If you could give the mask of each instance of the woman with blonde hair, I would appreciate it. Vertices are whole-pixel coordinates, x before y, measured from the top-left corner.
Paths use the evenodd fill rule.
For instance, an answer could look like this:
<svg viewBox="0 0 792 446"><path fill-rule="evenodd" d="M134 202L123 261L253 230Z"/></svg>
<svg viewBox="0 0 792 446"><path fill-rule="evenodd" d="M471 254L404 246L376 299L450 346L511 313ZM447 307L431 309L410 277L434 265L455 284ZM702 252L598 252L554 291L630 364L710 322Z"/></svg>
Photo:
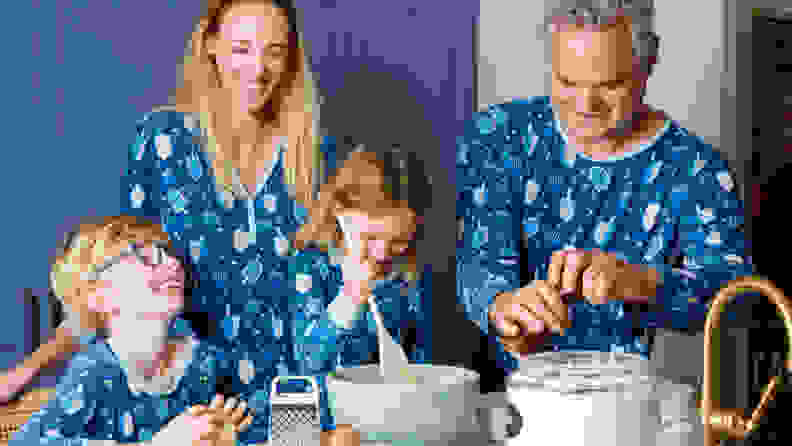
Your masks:
<svg viewBox="0 0 792 446"><path fill-rule="evenodd" d="M292 250L288 238L304 222L316 192L335 156L335 143L328 137L320 135L318 93L310 70L305 43L298 29L298 11L290 0L210 0L190 37L183 67L183 80L172 98L173 105L149 112L137 125L136 138L129 147L129 164L121 186L122 213L161 222L192 276L192 295L185 316L198 336L241 358L239 374L255 393L248 401L257 414L249 432L251 442L265 442L269 419L268 388L274 375L291 375L296 368L289 304L288 258ZM7 376L6 396L18 391L39 369L73 352L81 339L86 343L95 334L89 322L68 316L55 338ZM177 318L170 331L176 335L185 324ZM323 430L333 429L332 420L322 416ZM321 392L324 407L327 393Z"/></svg>

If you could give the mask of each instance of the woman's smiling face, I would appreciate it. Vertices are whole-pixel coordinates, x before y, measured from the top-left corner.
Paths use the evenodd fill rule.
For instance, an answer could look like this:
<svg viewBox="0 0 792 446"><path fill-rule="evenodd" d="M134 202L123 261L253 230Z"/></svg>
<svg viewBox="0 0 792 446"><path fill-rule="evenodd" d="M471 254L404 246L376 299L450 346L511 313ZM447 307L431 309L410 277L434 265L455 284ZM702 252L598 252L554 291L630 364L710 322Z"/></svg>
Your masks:
<svg viewBox="0 0 792 446"><path fill-rule="evenodd" d="M289 40L289 24L287 16L281 9L266 1L255 2L247 1L234 4L227 10L220 21L219 32L209 40L209 52L215 59L222 87L230 93L236 106L243 112L254 112L260 110L270 102L274 93L288 75L289 69L289 61L292 44Z"/></svg>

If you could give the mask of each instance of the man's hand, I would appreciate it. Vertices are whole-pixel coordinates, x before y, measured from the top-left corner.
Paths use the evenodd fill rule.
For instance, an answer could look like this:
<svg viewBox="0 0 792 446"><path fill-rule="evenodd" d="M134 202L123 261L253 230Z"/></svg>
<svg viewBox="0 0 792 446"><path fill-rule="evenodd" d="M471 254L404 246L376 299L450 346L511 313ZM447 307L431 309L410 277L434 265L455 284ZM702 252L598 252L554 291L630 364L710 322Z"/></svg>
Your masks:
<svg viewBox="0 0 792 446"><path fill-rule="evenodd" d="M515 353L526 354L536 352L548 336L550 331L558 332L564 334L566 329L571 327L568 316L567 306L563 301L558 289L551 286L545 281L536 280L527 286L511 292L502 293L495 298L494 311L489 312L489 316L500 336L500 341L507 350Z"/></svg>
<svg viewBox="0 0 792 446"><path fill-rule="evenodd" d="M654 301L660 278L659 273L646 265L633 265L598 249L588 251L578 250L560 250L553 253L548 270L548 283L553 287L561 290L561 294L571 294L584 298L593 304L603 304L614 300L641 303Z"/></svg>

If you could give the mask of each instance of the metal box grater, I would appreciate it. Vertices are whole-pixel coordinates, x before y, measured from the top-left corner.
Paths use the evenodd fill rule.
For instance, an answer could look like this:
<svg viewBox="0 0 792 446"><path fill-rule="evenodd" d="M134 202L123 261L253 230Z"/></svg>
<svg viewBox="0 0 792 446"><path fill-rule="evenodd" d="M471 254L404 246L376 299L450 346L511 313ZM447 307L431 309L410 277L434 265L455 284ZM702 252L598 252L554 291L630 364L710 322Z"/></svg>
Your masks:
<svg viewBox="0 0 792 446"><path fill-rule="evenodd" d="M319 389L315 378L310 376L278 376L273 379L270 401L271 411L270 430L269 434L270 444L274 446L296 446L319 445L320 441L319 404ZM278 384L285 380L299 380L310 383L313 389L309 392L278 392Z"/></svg>

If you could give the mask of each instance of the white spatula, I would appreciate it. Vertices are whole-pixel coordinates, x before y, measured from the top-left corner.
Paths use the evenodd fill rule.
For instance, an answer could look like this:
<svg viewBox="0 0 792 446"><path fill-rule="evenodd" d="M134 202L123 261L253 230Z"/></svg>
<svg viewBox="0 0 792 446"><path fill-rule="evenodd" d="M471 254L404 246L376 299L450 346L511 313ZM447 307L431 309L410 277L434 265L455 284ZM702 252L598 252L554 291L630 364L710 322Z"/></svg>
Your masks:
<svg viewBox="0 0 792 446"><path fill-rule="evenodd" d="M407 382L414 382L415 380L409 373L409 365L408 360L401 346L395 342L385 327L382 316L378 309L374 298L370 295L368 302L377 326L377 331L379 351L379 362L380 374L386 383Z"/></svg>
<svg viewBox="0 0 792 446"><path fill-rule="evenodd" d="M368 302L377 326L377 332L380 362L379 362L380 374L385 382L393 383L406 382L415 382L415 378L411 377L408 371L408 360L401 346L395 343L385 327L382 316L379 311L372 295L369 295ZM361 228L355 228L354 224L360 224L366 219L353 211L335 217L343 233L345 246L353 251L360 251L366 249L362 240L358 239L357 235Z"/></svg>

